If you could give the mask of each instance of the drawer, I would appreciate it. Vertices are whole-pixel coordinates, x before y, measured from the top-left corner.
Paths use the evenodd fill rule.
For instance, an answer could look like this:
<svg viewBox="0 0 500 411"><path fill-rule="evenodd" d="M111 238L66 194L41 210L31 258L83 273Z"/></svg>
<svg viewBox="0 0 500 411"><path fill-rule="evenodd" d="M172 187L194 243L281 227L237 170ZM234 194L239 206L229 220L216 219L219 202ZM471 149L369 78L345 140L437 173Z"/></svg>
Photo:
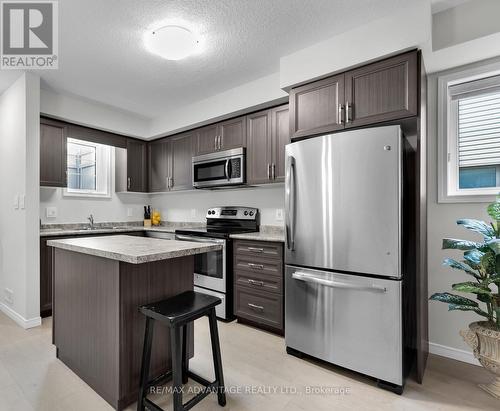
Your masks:
<svg viewBox="0 0 500 411"><path fill-rule="evenodd" d="M234 244L234 250L235 254L240 255L244 255L261 256L271 258L280 259L281 261L283 254L283 244L270 242L257 241L237 240Z"/></svg>
<svg viewBox="0 0 500 411"><path fill-rule="evenodd" d="M282 294L283 290L283 278L280 276L268 275L264 273L243 271L236 270L234 274L236 286L244 286L253 289L257 291L265 291L275 293Z"/></svg>
<svg viewBox="0 0 500 411"><path fill-rule="evenodd" d="M236 316L280 330L283 330L283 301L281 295L252 290L245 287L237 286L235 289L235 306Z"/></svg>
<svg viewBox="0 0 500 411"><path fill-rule="evenodd" d="M254 273L259 273L263 275L272 276L278 276L282 277L282 261L280 260L264 258L256 258L255 256L245 255L236 255L234 258L234 271L242 271Z"/></svg>

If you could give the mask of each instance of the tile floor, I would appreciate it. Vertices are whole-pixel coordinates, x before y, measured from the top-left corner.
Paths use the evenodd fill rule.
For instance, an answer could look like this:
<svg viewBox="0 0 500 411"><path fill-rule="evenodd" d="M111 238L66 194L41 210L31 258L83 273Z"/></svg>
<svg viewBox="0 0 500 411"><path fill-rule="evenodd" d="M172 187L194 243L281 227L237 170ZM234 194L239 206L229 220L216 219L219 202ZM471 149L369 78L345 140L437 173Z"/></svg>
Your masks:
<svg viewBox="0 0 500 411"><path fill-rule="evenodd" d="M226 386L234 393L228 395L226 410L253 410L257 411L278 410L296 411L301 410L468 410L500 410L500 403L475 386L480 382L488 382L492 377L482 368L431 355L423 385L408 381L404 394L400 396L378 389L373 381L360 375L331 366L298 359L285 354L283 338L233 322L229 324L219 323ZM0 312L0 411L71 411L86 410L90 411L113 410L110 406L63 364L55 358L55 347L51 345L51 321L47 318L41 327L25 331ZM191 363L191 368L202 375L213 377L208 329L208 322L203 319L197 321L195 328L195 356ZM220 410L215 395L211 395L195 406L194 410ZM334 387L339 391L349 390L343 394L306 394L309 386ZM165 394L152 398L161 406L171 410L171 395ZM266 393L261 390L269 386L278 388L278 393ZM247 393L253 386L256 392L252 394ZM128 410L136 409L132 405Z"/></svg>

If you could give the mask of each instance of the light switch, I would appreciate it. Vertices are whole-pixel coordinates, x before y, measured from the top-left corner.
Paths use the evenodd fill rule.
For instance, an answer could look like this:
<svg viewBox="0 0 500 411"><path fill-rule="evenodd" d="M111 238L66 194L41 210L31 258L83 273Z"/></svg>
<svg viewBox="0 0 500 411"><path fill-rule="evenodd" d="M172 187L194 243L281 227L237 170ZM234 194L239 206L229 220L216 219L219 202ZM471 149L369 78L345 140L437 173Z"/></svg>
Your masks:
<svg viewBox="0 0 500 411"><path fill-rule="evenodd" d="M19 209L19 195L16 194L14 197L13 203L14 209Z"/></svg>
<svg viewBox="0 0 500 411"><path fill-rule="evenodd" d="M55 207L47 207L46 210L46 217L49 218L56 218L57 216L57 208Z"/></svg>
<svg viewBox="0 0 500 411"><path fill-rule="evenodd" d="M24 210L25 208L25 195L23 194L19 196L19 203L20 209Z"/></svg>

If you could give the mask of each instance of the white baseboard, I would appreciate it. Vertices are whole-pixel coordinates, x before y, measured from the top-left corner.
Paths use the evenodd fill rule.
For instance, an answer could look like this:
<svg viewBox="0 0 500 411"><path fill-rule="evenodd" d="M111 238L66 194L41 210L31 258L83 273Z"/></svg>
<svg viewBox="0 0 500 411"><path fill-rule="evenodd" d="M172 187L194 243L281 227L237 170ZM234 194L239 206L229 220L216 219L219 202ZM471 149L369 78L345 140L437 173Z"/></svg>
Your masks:
<svg viewBox="0 0 500 411"><path fill-rule="evenodd" d="M37 317L30 319L26 319L4 303L0 303L0 310L5 313L5 314L19 325L25 329L36 327L41 325L41 317Z"/></svg>
<svg viewBox="0 0 500 411"><path fill-rule="evenodd" d="M445 357L464 362L480 366L480 364L471 351L468 351L446 346L435 343L429 342L429 349L430 353Z"/></svg>

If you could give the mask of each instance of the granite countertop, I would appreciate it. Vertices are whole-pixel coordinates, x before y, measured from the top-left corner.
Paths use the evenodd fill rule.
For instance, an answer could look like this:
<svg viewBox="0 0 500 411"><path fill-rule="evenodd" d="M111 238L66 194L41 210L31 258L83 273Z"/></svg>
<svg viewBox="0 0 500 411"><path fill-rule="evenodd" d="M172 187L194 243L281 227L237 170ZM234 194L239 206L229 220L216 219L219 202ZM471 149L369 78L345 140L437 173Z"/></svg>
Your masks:
<svg viewBox="0 0 500 411"><path fill-rule="evenodd" d="M128 263L137 264L169 259L215 251L222 249L220 245L209 243L203 243L171 240L167 241L161 239L121 235L116 236L84 237L69 239L49 240L46 245L62 249L124 262Z"/></svg>
<svg viewBox="0 0 500 411"><path fill-rule="evenodd" d="M279 226L261 226L259 232L249 233L235 234L231 234L230 237L234 239L239 239L260 241L275 242L285 242L284 228Z"/></svg>
<svg viewBox="0 0 500 411"><path fill-rule="evenodd" d="M116 223L116 225L109 223L102 225L97 224L94 229L88 229L88 225L76 224L57 224L40 229L40 237L66 236L73 235L83 235L100 234L149 231L152 232L158 232L175 233L176 229L187 227L197 227L203 225L202 223L167 223L167 225L145 227L141 224L133 223L132 224Z"/></svg>

